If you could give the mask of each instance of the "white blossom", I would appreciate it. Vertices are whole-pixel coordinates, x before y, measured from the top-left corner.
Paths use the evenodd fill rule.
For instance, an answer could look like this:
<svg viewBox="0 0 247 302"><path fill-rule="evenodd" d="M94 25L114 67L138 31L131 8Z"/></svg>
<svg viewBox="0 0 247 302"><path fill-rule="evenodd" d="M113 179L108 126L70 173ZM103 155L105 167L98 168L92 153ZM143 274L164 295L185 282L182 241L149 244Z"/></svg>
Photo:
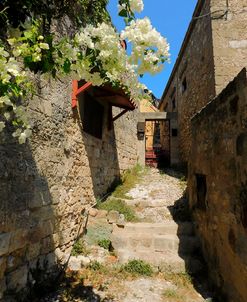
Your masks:
<svg viewBox="0 0 247 302"><path fill-rule="evenodd" d="M146 86L140 83L138 78L140 74L148 72L152 74L159 72L163 68L163 63L169 59L169 45L166 40L153 28L149 19L145 18L131 21L129 25L119 34L112 25L105 23L98 24L98 26L88 25L83 28L72 38L63 38L59 41L52 41L52 53L48 43L45 43L45 38L40 34L38 22L25 22L24 26L26 30L21 34L20 31L10 30L8 42L8 52L4 47L0 47L0 83L8 87L6 95L0 95L0 107L2 115L0 125L0 133L5 126L5 122L13 118L16 129L12 135L17 138L20 144L24 144L32 132L30 128L25 108L16 104L13 96L18 97L26 96L25 91L30 83L29 77L30 73L23 72L25 58L31 59L32 63L39 62L44 58L44 50L48 51L52 54L54 62L54 70L57 76L61 76L69 74L73 79L89 81L95 86L99 86L109 83L122 88L131 99L137 100L142 98L142 93ZM144 6L142 0L123 0L119 10L125 10L129 9L133 12L141 12ZM126 40L130 45L131 52L129 55L121 45L120 40ZM5 109L12 109L10 112Z"/></svg>
<svg viewBox="0 0 247 302"><path fill-rule="evenodd" d="M142 10L143 12L144 6L143 1L141 0L129 0L129 2L130 8L132 12L139 12L139 14ZM119 3L118 8L118 10L119 12L123 10L126 10L127 8L127 4L125 3L124 3L120 5Z"/></svg>
<svg viewBox="0 0 247 302"><path fill-rule="evenodd" d="M42 49L48 50L49 49L49 45L46 43L39 43L39 47Z"/></svg>
<svg viewBox="0 0 247 302"><path fill-rule="evenodd" d="M26 132L22 132L18 138L19 144L24 144L26 141L27 137L25 133Z"/></svg>
<svg viewBox="0 0 247 302"><path fill-rule="evenodd" d="M144 5L142 0L129 0L131 10L134 12L140 12L144 9Z"/></svg>

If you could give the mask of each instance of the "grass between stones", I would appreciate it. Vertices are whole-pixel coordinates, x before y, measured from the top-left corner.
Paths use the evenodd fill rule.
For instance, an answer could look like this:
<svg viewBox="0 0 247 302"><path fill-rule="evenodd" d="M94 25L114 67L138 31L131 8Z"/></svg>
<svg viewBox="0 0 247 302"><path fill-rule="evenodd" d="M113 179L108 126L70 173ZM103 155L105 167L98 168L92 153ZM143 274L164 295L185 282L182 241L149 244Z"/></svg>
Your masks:
<svg viewBox="0 0 247 302"><path fill-rule="evenodd" d="M127 205L123 199L130 199L132 198L126 195L131 189L135 187L136 184L140 182L141 178L147 173L147 169L137 164L132 169L125 171L121 178L120 185L116 186L110 197L106 201L102 202L98 202L97 208L100 209L109 211L114 210L119 212L119 213L124 215L126 221L133 222L137 222L138 220L134 210L131 206Z"/></svg>
<svg viewBox="0 0 247 302"><path fill-rule="evenodd" d="M127 272L135 276L135 275L148 276L152 276L154 272L152 266L149 264L141 260L139 260L133 259L135 260L131 260L126 264L124 265L120 268L120 272L123 271Z"/></svg>
<svg viewBox="0 0 247 302"><path fill-rule="evenodd" d="M65 280L60 292L60 301L66 301L70 302L79 301L99 301L99 300L93 300L97 296L99 292L104 292L104 298L100 300L100 301L115 301L114 297L121 291L123 290L123 282L128 281L136 280L141 277L150 278L167 281L169 281L171 286L164 291L162 295L162 301L169 302L179 302L184 301L189 302L194 301L198 301L189 275L185 274L178 274L167 272L162 273L158 272L154 272L152 267L143 261L139 260L132 260L123 266L117 265L102 264L97 261L92 261L88 266L77 272L68 272Z"/></svg>
<svg viewBox="0 0 247 302"><path fill-rule="evenodd" d="M120 184L118 185L112 193L112 196L116 198L125 199L131 199L131 197L127 196L126 195L130 189L132 189L141 179L147 172L148 168L140 166L142 165L137 164L131 169L126 170L123 174L121 178Z"/></svg>
<svg viewBox="0 0 247 302"><path fill-rule="evenodd" d="M163 292L163 297L166 298L180 299L182 298L178 293L176 289L169 288L167 289Z"/></svg>
<svg viewBox="0 0 247 302"><path fill-rule="evenodd" d="M89 246L92 245L98 245L100 241L101 242L106 241L110 241L110 237L112 229L112 226L105 222L106 223L102 223L101 222L91 225L88 226L86 235L84 237L85 241Z"/></svg>
<svg viewBox="0 0 247 302"><path fill-rule="evenodd" d="M110 239L102 238L104 239L99 240L98 243L99 246L109 251L110 251L111 246L111 242Z"/></svg>
<svg viewBox="0 0 247 302"><path fill-rule="evenodd" d="M135 212L132 207L126 204L123 200L117 199L113 198L115 199L109 199L104 202L103 202L98 205L98 209L100 209L107 210L108 212L112 210L117 211L121 214L123 214L125 218L125 220L130 222L131 221L133 222L138 221Z"/></svg>
<svg viewBox="0 0 247 302"><path fill-rule="evenodd" d="M83 239L81 238L79 238L75 243L73 246L71 253L72 256L76 256L80 255L87 256L90 252Z"/></svg>

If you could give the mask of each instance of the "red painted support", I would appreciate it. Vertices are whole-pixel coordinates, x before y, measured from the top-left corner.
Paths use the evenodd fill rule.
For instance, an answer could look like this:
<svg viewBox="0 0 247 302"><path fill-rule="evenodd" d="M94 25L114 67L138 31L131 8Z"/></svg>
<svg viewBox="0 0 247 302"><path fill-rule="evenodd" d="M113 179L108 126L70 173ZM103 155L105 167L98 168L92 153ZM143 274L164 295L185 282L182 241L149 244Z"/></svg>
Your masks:
<svg viewBox="0 0 247 302"><path fill-rule="evenodd" d="M77 105L77 96L81 93L88 89L88 88L92 86L92 83L90 82L85 83L83 86L78 89L78 82L77 80L73 80L72 83L72 108L75 108Z"/></svg>
<svg viewBox="0 0 247 302"><path fill-rule="evenodd" d="M92 86L92 83L90 82L86 82L84 85L77 90L76 95L77 96L82 92L83 92Z"/></svg>
<svg viewBox="0 0 247 302"><path fill-rule="evenodd" d="M73 80L72 83L72 104L71 104L73 109L74 108L77 106L77 98L76 94L78 89L78 82L77 80Z"/></svg>

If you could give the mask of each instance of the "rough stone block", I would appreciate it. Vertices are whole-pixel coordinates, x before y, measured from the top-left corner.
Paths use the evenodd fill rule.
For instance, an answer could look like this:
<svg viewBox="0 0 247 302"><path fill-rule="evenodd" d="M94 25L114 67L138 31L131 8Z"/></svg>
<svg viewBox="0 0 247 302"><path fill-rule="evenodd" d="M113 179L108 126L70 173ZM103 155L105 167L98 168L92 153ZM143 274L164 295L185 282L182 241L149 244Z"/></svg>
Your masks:
<svg viewBox="0 0 247 302"><path fill-rule="evenodd" d="M0 256L1 256L8 253L9 249L10 240L11 236L11 233L2 233L4 234L0 234Z"/></svg>
<svg viewBox="0 0 247 302"><path fill-rule="evenodd" d="M84 266L85 266L89 265L90 261L91 261L89 257L83 256L79 256L81 261L81 265Z"/></svg>
<svg viewBox="0 0 247 302"><path fill-rule="evenodd" d="M52 234L54 230L54 226L52 220L45 220L47 221L43 221L42 225L41 229L42 227L42 237L47 237L47 236Z"/></svg>
<svg viewBox="0 0 247 302"><path fill-rule="evenodd" d="M116 223L118 226L123 227L124 227L126 222L125 223L125 218L123 214L121 214L120 213L119 218Z"/></svg>
<svg viewBox="0 0 247 302"><path fill-rule="evenodd" d="M93 217L96 217L98 213L98 210L94 208L90 208L89 211L89 215Z"/></svg>
<svg viewBox="0 0 247 302"><path fill-rule="evenodd" d="M103 218L107 217L108 211L106 210L98 210L97 218Z"/></svg>
<svg viewBox="0 0 247 302"><path fill-rule="evenodd" d="M27 230L23 229L19 229L12 233L9 248L9 252L12 252L18 249L20 249L24 247L28 243L27 232L28 234Z"/></svg>
<svg viewBox="0 0 247 302"><path fill-rule="evenodd" d="M37 218L41 220L47 220L52 219L55 215L54 210L52 206L44 206L41 208L37 209L31 212L33 213L31 214L33 218Z"/></svg>
<svg viewBox="0 0 247 302"><path fill-rule="evenodd" d="M41 254L46 254L50 252L55 249L53 243L52 237L50 236L47 237L43 239L42 238L41 245L41 251L40 249Z"/></svg>
<svg viewBox="0 0 247 302"><path fill-rule="evenodd" d="M47 189L46 191L42 190L35 190L34 192L34 196L33 194L32 199L29 200L28 205L30 209L40 208L45 205L49 204L51 201L50 193Z"/></svg>
<svg viewBox="0 0 247 302"><path fill-rule="evenodd" d="M57 258L54 252L52 252L46 255L47 265L48 269L50 269L55 268L53 267L57 265Z"/></svg>
<svg viewBox="0 0 247 302"><path fill-rule="evenodd" d="M154 238L154 249L157 251L164 251L169 250L178 251L179 247L179 241L177 237L178 236L156 236L158 237Z"/></svg>
<svg viewBox="0 0 247 302"><path fill-rule="evenodd" d="M121 249L126 247L128 244L128 239L127 239L123 237L117 235L117 234L115 235L111 235L111 240L113 248L117 250L117 249Z"/></svg>
<svg viewBox="0 0 247 302"><path fill-rule="evenodd" d="M6 258L4 257L0 257L0 281L3 277L6 269Z"/></svg>
<svg viewBox="0 0 247 302"><path fill-rule="evenodd" d="M107 216L107 219L110 224L115 223L118 221L119 217L119 213L120 212L116 211L113 210L109 212Z"/></svg>
<svg viewBox="0 0 247 302"><path fill-rule="evenodd" d="M26 248L25 247L17 250L12 253L12 254L7 257L7 272L13 271L14 270L18 267L19 267L24 264L26 252Z"/></svg>
<svg viewBox="0 0 247 302"><path fill-rule="evenodd" d="M59 233L54 233L56 234L52 234L52 238L54 247L58 247L60 243L60 237Z"/></svg>
<svg viewBox="0 0 247 302"><path fill-rule="evenodd" d="M68 268L73 271L77 271L81 270L82 266L82 262L80 258L81 257L72 256L71 257L68 264Z"/></svg>
<svg viewBox="0 0 247 302"><path fill-rule="evenodd" d="M1 280L0 283L0 299L2 299L5 291L6 291L6 282L5 278Z"/></svg>
<svg viewBox="0 0 247 302"><path fill-rule="evenodd" d="M26 265L25 265L12 272L7 275L7 289L9 290L13 290L17 292L24 288L26 286L27 280L28 270Z"/></svg>
<svg viewBox="0 0 247 302"><path fill-rule="evenodd" d="M26 257L28 261L34 259L38 257L40 252L40 242L36 242L38 243L29 244L27 251L27 253Z"/></svg>
<svg viewBox="0 0 247 302"><path fill-rule="evenodd" d="M152 245L152 238L129 238L129 243L132 248L138 248L136 247L143 248L150 248Z"/></svg>
<svg viewBox="0 0 247 302"><path fill-rule="evenodd" d="M58 263L59 262L61 264L62 264L66 263L70 256L70 253L64 252L59 248L56 248L55 252L54 253L56 257Z"/></svg>

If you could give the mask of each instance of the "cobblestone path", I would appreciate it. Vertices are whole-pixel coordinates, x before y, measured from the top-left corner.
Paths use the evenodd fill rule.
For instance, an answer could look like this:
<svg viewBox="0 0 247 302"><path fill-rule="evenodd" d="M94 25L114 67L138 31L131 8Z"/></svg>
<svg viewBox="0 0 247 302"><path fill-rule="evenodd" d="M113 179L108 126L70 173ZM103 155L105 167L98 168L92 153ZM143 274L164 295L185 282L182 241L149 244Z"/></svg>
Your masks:
<svg viewBox="0 0 247 302"><path fill-rule="evenodd" d="M111 239L115 254L110 253L103 248L92 245L90 255L73 257L74 263L69 267L75 271L70 271L71 280L69 284L59 290L41 301L59 302L63 301L114 302L194 302L213 301L207 287L207 281L205 277L204 265L198 257L199 249L198 240L195 235L184 193L186 186L183 175L170 170L162 173L156 169L148 169L139 182L126 193L126 198L121 200L133 208L138 218L138 222L129 222L118 225L114 223L110 225ZM136 276L124 272L119 268L132 259L141 259L153 266L154 272L151 276ZM96 211L89 220L89 234L91 226L110 231L106 213L102 211ZM93 267L96 262L101 264L97 267ZM91 260L91 266L85 267Z"/></svg>

